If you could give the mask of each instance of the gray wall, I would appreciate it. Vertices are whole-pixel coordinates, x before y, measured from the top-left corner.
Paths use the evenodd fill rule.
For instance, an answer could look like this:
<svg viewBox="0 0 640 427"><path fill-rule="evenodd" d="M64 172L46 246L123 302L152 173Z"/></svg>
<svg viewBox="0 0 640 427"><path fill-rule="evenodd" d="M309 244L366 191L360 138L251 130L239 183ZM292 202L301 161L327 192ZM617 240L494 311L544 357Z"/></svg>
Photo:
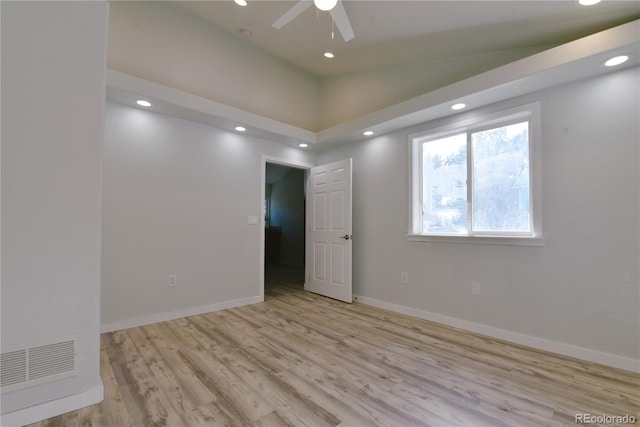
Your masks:
<svg viewBox="0 0 640 427"><path fill-rule="evenodd" d="M67 410L72 409L74 395L90 391L98 398L103 394L99 373L99 309L101 188L101 163L104 121L105 73L108 6L106 2L2 2L2 128L2 281L1 334L3 347L47 340L73 334L78 334L78 376L9 393L2 393L2 414L67 397ZM39 414L48 415L43 409Z"/></svg>
<svg viewBox="0 0 640 427"><path fill-rule="evenodd" d="M106 124L104 158L102 315L103 326L198 307L260 296L259 279L260 230L263 225L248 225L248 216L261 216L261 168L263 155L313 164L316 160L313 153L183 120L108 102L106 109ZM169 274L177 274L177 287L168 287Z"/></svg>
<svg viewBox="0 0 640 427"><path fill-rule="evenodd" d="M640 359L639 324L639 139L639 70L635 68L554 88L503 103L504 108L540 100L542 112L542 201L545 242L544 247L528 247L408 242L404 236L408 229L408 135L443 123L430 123L320 153L317 164L321 164L348 157L353 157L354 246L353 251L354 293L371 298L545 339L630 358ZM481 282L481 296L471 295L471 281ZM409 272L409 285L400 284L401 271Z"/></svg>
<svg viewBox="0 0 640 427"><path fill-rule="evenodd" d="M305 184L304 179L305 171L292 168L286 175L271 185L270 201L271 211L270 226L282 226L282 237L280 251L280 264L296 266L304 266L304 246L305 238L304 219L305 209L304 188Z"/></svg>

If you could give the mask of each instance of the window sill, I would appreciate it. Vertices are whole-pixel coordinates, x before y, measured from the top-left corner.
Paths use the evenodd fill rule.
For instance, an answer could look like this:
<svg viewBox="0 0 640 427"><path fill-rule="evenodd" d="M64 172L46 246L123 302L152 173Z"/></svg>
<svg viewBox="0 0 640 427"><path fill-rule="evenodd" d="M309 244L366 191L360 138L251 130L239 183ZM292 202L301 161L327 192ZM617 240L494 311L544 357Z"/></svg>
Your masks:
<svg viewBox="0 0 640 427"><path fill-rule="evenodd" d="M421 235L407 234L406 236L408 241L416 242L435 243L451 243L495 245L518 246L544 246L544 238L540 237L510 237L488 236L475 236L439 235Z"/></svg>

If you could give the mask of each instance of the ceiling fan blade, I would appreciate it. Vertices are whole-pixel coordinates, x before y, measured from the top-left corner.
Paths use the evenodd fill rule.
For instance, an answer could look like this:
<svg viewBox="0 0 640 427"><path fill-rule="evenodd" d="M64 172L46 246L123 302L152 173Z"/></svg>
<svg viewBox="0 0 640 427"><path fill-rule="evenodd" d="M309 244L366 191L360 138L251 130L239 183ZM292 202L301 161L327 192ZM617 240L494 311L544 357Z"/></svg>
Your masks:
<svg viewBox="0 0 640 427"><path fill-rule="evenodd" d="M347 42L355 37L353 30L344 7L342 1L338 1L338 2L334 8L330 10L330 13L343 38L345 42Z"/></svg>
<svg viewBox="0 0 640 427"><path fill-rule="evenodd" d="M313 5L312 0L300 0L295 4L276 21L271 25L276 28L279 29L288 23L307 9Z"/></svg>

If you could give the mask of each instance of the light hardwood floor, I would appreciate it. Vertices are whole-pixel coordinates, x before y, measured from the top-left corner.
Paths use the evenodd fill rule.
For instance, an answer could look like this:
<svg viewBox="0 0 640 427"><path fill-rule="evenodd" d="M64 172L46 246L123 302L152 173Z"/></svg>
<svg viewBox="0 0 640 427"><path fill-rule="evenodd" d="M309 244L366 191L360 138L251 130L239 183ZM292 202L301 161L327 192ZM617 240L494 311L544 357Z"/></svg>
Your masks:
<svg viewBox="0 0 640 427"><path fill-rule="evenodd" d="M34 426L297 426L548 426L573 425L576 413L640 416L640 375L541 352L357 303L349 305L279 284L264 303L110 333L102 335L101 370L106 395L103 403L41 422Z"/></svg>

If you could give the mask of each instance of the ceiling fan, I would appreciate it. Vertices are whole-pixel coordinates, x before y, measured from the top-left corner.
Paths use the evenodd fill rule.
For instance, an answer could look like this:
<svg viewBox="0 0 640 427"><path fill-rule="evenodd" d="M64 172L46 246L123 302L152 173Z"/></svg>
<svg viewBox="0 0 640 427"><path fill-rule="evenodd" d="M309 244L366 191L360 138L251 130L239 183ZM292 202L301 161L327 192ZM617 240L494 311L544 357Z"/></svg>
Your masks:
<svg viewBox="0 0 640 427"><path fill-rule="evenodd" d="M281 28L314 4L320 10L329 12L334 22L341 34L345 42L347 42L355 37L354 33L344 7L341 0L300 0L294 5L277 20L271 25L279 30Z"/></svg>

